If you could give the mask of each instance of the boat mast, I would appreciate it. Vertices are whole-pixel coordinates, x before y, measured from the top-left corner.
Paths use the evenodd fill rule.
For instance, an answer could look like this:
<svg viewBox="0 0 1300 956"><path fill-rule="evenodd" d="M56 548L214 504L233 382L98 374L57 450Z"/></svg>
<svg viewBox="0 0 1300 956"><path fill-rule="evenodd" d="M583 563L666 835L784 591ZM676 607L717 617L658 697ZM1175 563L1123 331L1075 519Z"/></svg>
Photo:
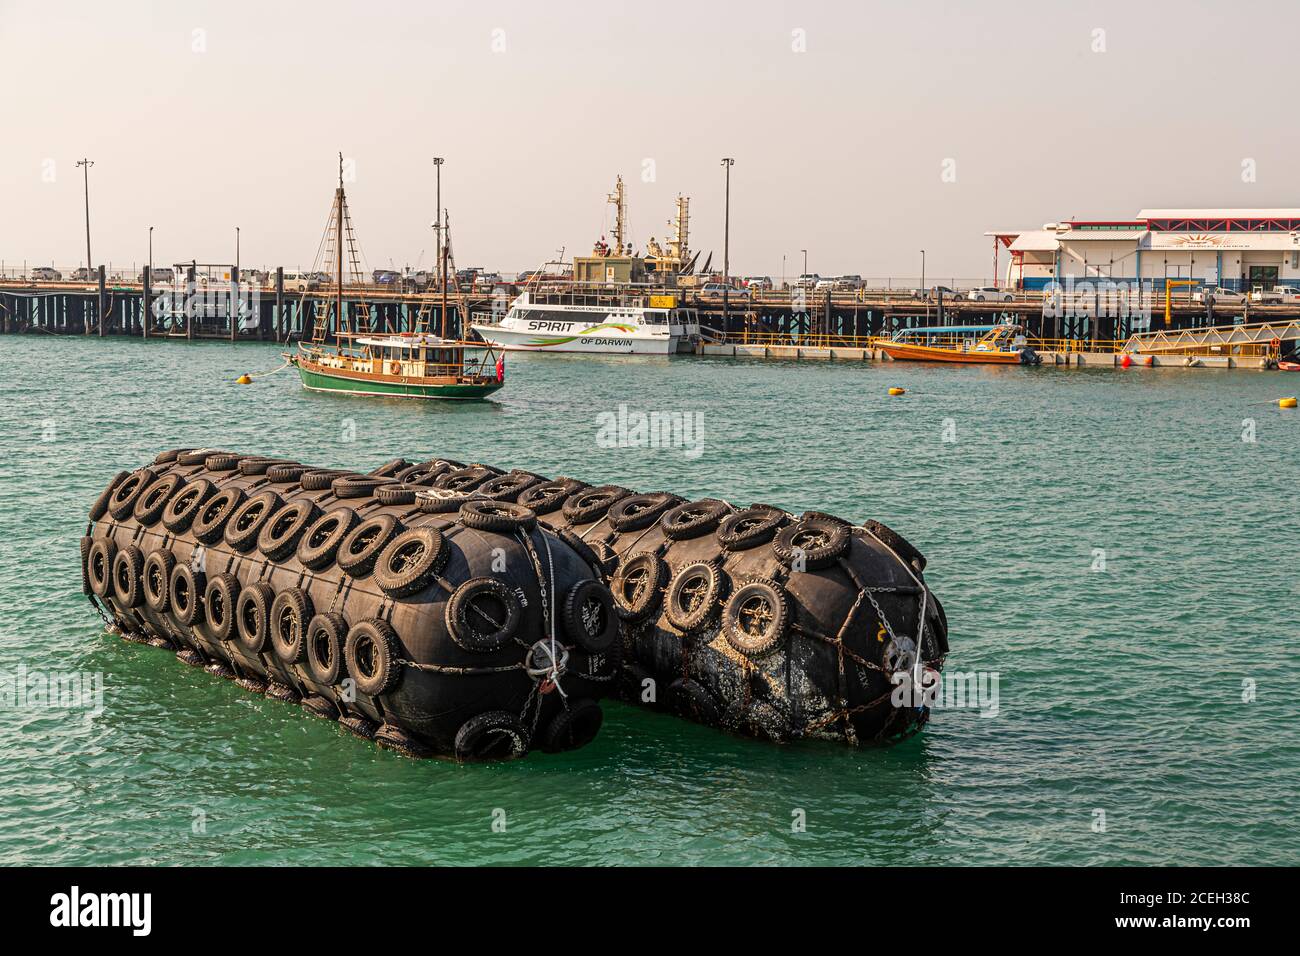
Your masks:
<svg viewBox="0 0 1300 956"><path fill-rule="evenodd" d="M447 250L449 242L449 221L446 216L445 211L440 209L439 214L444 225L440 232L441 236L440 263L440 270L442 274L441 293L441 332L440 337L444 340L448 338L447 293Z"/></svg>
<svg viewBox="0 0 1300 956"><path fill-rule="evenodd" d="M343 332L343 220L345 204L343 180L343 157L340 150L339 155L339 184L336 191L335 204L336 245L337 265L336 300L336 327L338 332Z"/></svg>

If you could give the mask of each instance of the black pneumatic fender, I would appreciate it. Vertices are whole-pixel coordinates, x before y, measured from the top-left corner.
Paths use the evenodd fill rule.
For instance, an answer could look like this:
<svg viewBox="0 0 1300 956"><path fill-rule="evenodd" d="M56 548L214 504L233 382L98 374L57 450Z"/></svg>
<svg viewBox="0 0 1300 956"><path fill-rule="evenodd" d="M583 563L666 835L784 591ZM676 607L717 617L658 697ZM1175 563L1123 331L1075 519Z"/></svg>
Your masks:
<svg viewBox="0 0 1300 956"><path fill-rule="evenodd" d="M203 449L158 456L147 476L125 471L101 493L80 551L84 587L125 636L176 649L178 659L239 680L242 689L302 706L380 747L405 755L500 759L583 745L600 729L600 699L615 695L762 740L820 737L854 744L901 739L924 724L926 711L889 704L890 672L915 663L923 600L926 622L920 651L925 667L940 667L949 644L943 607L921 578L925 557L900 534L875 521L859 525L819 511L793 515L766 504L739 511L718 498L683 502L677 496L433 459L412 466L395 459L379 474L317 468L276 457Z"/></svg>
<svg viewBox="0 0 1300 956"><path fill-rule="evenodd" d="M202 451L178 453L145 469L122 473L94 506L103 519L113 506L125 517L93 522L79 553L85 585L127 638L139 634L178 651L178 659L238 681L242 689L300 705L313 716L340 721L351 733L407 756L520 756L544 738L548 751L585 744L600 726L599 698L615 693L621 649L613 598L587 559L516 499L541 484L545 494L529 499L557 509L582 483L435 459L415 465L395 460L375 474L315 468L275 456ZM478 739L500 737L506 713L519 731L504 748ZM481 615L508 610L495 637ZM448 628L448 611L458 594L459 632ZM416 497L427 491L442 496L431 509ZM443 476L449 489L430 487Z"/></svg>

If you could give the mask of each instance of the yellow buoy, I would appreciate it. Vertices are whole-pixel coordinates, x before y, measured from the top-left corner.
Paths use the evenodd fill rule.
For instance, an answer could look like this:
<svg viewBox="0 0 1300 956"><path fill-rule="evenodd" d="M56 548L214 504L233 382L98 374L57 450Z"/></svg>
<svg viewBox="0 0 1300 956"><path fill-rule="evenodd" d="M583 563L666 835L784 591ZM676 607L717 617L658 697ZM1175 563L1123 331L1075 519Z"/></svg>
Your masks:
<svg viewBox="0 0 1300 956"><path fill-rule="evenodd" d="M251 384L253 379L247 374L243 374L236 379L236 384Z"/></svg>
<svg viewBox="0 0 1300 956"><path fill-rule="evenodd" d="M1278 404L1280 408L1292 409L1297 407L1297 397L1283 397L1278 400Z"/></svg>
<svg viewBox="0 0 1300 956"><path fill-rule="evenodd" d="M890 387L888 390L888 395L892 396L896 396L905 394L905 389L898 387Z"/></svg>

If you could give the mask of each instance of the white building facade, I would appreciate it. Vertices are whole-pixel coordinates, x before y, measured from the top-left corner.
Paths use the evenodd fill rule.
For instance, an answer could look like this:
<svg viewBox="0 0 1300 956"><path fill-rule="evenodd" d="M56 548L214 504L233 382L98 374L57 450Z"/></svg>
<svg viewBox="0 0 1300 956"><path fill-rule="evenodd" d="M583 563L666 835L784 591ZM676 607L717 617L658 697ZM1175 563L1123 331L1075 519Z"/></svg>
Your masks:
<svg viewBox="0 0 1300 956"><path fill-rule="evenodd" d="M1047 224L1039 230L989 232L998 247L1011 252L1004 279L1006 288L1023 290L1048 289L1055 282L1066 288L1084 283L1099 285L1102 280L1164 292L1166 280L1181 281L1178 288L1216 286L1247 292L1281 285L1300 288L1300 209L1145 209L1133 220L1072 221Z"/></svg>

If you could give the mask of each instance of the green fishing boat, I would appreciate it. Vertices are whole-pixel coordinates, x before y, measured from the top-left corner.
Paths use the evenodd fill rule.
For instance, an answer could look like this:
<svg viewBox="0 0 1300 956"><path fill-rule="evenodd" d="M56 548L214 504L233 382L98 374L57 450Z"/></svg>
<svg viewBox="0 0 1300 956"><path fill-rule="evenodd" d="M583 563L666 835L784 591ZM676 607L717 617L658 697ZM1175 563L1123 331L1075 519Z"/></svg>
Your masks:
<svg viewBox="0 0 1300 956"><path fill-rule="evenodd" d="M365 295L367 291L343 186L343 161L340 153L339 181L321 245L323 252L317 263L327 266L331 280L328 294L312 297L314 313L311 338L285 357L299 372L304 389L355 395L451 400L482 400L504 385L504 355L499 349L481 342L461 342L447 336L447 282L441 281L443 335L432 334L430 320L434 307L434 297L427 293L410 332L376 331ZM446 277L449 246L445 225L440 230L440 275ZM304 291L302 306L305 315L309 293ZM345 309L345 289L349 303Z"/></svg>
<svg viewBox="0 0 1300 956"><path fill-rule="evenodd" d="M335 346L303 342L298 352L285 357L298 369L304 389L368 396L390 396L423 399L480 400L500 389L504 383L504 360L489 348L444 339L428 334L415 333L381 336L346 336Z"/></svg>

